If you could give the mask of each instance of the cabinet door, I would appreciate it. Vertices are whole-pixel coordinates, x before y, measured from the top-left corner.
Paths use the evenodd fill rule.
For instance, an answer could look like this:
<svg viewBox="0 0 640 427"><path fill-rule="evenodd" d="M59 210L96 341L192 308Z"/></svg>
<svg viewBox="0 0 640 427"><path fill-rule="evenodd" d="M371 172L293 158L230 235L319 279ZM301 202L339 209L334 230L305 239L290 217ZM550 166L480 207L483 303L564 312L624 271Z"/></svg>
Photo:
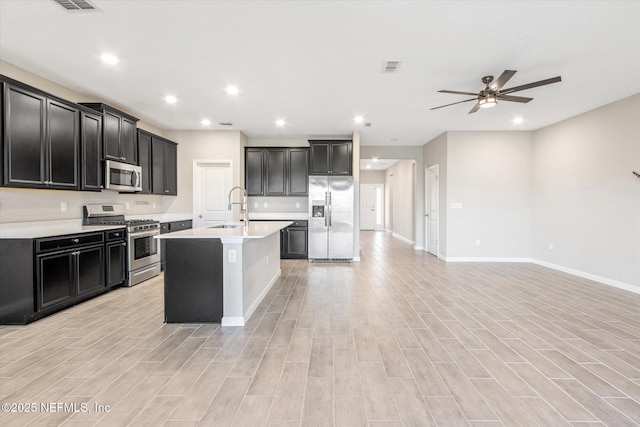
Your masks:
<svg viewBox="0 0 640 427"><path fill-rule="evenodd" d="M265 196L282 196L286 195L286 172L285 163L286 155L285 157L286 149L267 149L265 157L266 165L266 187Z"/></svg>
<svg viewBox="0 0 640 427"><path fill-rule="evenodd" d="M164 174L165 182L164 195L177 195L177 145L165 141L164 150Z"/></svg>
<svg viewBox="0 0 640 427"><path fill-rule="evenodd" d="M123 117L121 123L120 150L121 160L128 163L137 164L136 135L136 122L135 122Z"/></svg>
<svg viewBox="0 0 640 427"><path fill-rule="evenodd" d="M103 120L103 136L104 158L120 161L120 144L121 122L121 117L108 111L104 111Z"/></svg>
<svg viewBox="0 0 640 427"><path fill-rule="evenodd" d="M10 185L43 187L46 180L45 175L45 149L46 113L46 97L6 84L5 88L4 105L5 114L4 155L4 183Z"/></svg>
<svg viewBox="0 0 640 427"><path fill-rule="evenodd" d="M79 165L78 110L70 106L53 100L49 100L48 105L47 124L48 128L47 137L49 181L50 186L62 188L75 189L79 189Z"/></svg>
<svg viewBox="0 0 640 427"><path fill-rule="evenodd" d="M280 258L283 259L287 258L286 239L287 229L286 228L280 230Z"/></svg>
<svg viewBox="0 0 640 427"><path fill-rule="evenodd" d="M142 189L140 193L147 194L152 193L151 172L152 163L151 154L151 143L152 139L151 135L145 132L137 131L138 136L137 140L138 148L138 164L142 169Z"/></svg>
<svg viewBox="0 0 640 427"><path fill-rule="evenodd" d="M107 255L106 265L107 287L111 287L123 284L126 278L126 243L122 241L123 242L116 242L107 244L107 249L106 257Z"/></svg>
<svg viewBox="0 0 640 427"><path fill-rule="evenodd" d="M330 164L330 142L323 143L315 142L310 145L310 175L325 175L331 173Z"/></svg>
<svg viewBox="0 0 640 427"><path fill-rule="evenodd" d="M305 148L297 149L292 148L287 150L288 176L287 175L288 187L288 195L293 196L308 196L309 157L309 150Z"/></svg>
<svg viewBox="0 0 640 427"><path fill-rule="evenodd" d="M294 228L291 227L287 228L286 239L287 257L306 258L308 251L307 240L308 230L305 228Z"/></svg>
<svg viewBox="0 0 640 427"><path fill-rule="evenodd" d="M42 310L56 305L70 301L75 295L74 278L74 267L75 265L73 251L66 251L66 252L49 255L43 255L37 256L37 279L38 289L37 298L38 310Z"/></svg>
<svg viewBox="0 0 640 427"><path fill-rule="evenodd" d="M100 245L95 247L75 251L76 271L77 275L76 284L77 284L76 295L79 296L105 288L104 273L104 246Z"/></svg>
<svg viewBox="0 0 640 427"><path fill-rule="evenodd" d="M245 185L249 196L264 196L264 187L263 182L264 172L263 149L249 149L251 148L245 150Z"/></svg>
<svg viewBox="0 0 640 427"><path fill-rule="evenodd" d="M81 111L80 116L81 125L80 133L81 155L82 160L81 165L81 190L101 190L103 187L102 181L103 171L101 159L102 157L102 120L101 116L91 114Z"/></svg>
<svg viewBox="0 0 640 427"><path fill-rule="evenodd" d="M351 150L352 144L349 140L344 142L333 142L331 145L331 166L330 171L332 175L352 175L352 157Z"/></svg>
<svg viewBox="0 0 640 427"><path fill-rule="evenodd" d="M165 145L163 141L157 138L152 138L152 194L164 194L165 187L164 164L164 147Z"/></svg>

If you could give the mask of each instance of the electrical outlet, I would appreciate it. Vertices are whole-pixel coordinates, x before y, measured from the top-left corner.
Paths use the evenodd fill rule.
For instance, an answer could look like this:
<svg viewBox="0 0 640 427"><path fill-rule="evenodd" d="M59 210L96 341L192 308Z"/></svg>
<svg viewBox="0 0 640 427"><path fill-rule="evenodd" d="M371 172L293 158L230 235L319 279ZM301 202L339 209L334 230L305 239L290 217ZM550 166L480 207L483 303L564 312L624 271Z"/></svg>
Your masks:
<svg viewBox="0 0 640 427"><path fill-rule="evenodd" d="M552 251L554 250L554 245L553 243L549 243L549 250Z"/></svg>
<svg viewBox="0 0 640 427"><path fill-rule="evenodd" d="M480 239L476 239L475 244L477 245L475 246L479 246L481 245L481 241Z"/></svg>
<svg viewBox="0 0 640 427"><path fill-rule="evenodd" d="M67 210L67 206L68 208L67 202L60 202L60 211L62 212L66 212Z"/></svg>
<svg viewBox="0 0 640 427"><path fill-rule="evenodd" d="M263 205L264 208L268 208L268 202L264 202Z"/></svg>
<svg viewBox="0 0 640 427"><path fill-rule="evenodd" d="M127 201L125 204L125 209L128 210L130 209L130 205Z"/></svg>
<svg viewBox="0 0 640 427"><path fill-rule="evenodd" d="M233 263L237 262L236 261L236 250L229 250L228 253L228 262Z"/></svg>
<svg viewBox="0 0 640 427"><path fill-rule="evenodd" d="M152 206L155 210L156 206L156 202L153 202L152 205Z"/></svg>
<svg viewBox="0 0 640 427"><path fill-rule="evenodd" d="M255 209L259 208L259 203L258 202L254 202L254 208L257 208Z"/></svg>
<svg viewBox="0 0 640 427"><path fill-rule="evenodd" d="M296 208L300 208L300 203L296 203Z"/></svg>

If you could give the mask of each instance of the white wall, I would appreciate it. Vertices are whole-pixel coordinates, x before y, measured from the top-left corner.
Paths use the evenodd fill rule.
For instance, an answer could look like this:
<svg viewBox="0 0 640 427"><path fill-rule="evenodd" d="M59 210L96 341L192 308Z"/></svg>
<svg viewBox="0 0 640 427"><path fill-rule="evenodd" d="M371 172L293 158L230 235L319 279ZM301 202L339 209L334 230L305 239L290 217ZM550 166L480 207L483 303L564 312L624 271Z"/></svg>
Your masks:
<svg viewBox="0 0 640 427"><path fill-rule="evenodd" d="M533 215L533 257L550 264L576 270L640 288L640 179L632 175L633 170L640 172L640 94L632 96L534 132L533 165L534 182ZM552 242L554 250L548 249Z"/></svg>
<svg viewBox="0 0 640 427"><path fill-rule="evenodd" d="M424 180L425 169L435 165L439 165L439 184L438 188L439 196L439 229L438 233L439 249L439 255L446 257L447 253L447 181L447 142L448 134L444 133L424 145L424 169L417 172L422 175Z"/></svg>
<svg viewBox="0 0 640 427"><path fill-rule="evenodd" d="M447 257L529 258L531 253L532 193L532 132L449 132L447 138ZM462 209L452 209L452 204L462 204ZM479 238L480 245L475 244Z"/></svg>

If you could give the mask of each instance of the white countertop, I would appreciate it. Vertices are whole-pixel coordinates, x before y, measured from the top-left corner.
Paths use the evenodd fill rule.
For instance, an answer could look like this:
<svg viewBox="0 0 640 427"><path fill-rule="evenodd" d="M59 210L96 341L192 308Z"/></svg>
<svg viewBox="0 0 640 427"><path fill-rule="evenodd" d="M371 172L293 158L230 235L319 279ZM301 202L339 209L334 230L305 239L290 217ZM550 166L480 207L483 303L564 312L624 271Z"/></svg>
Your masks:
<svg viewBox="0 0 640 427"><path fill-rule="evenodd" d="M107 226L103 225L91 226L82 226L82 219L72 219L68 220L42 221L29 222L5 223L0 224L0 239L39 238L53 236L67 235L116 229L123 229L124 225L113 225Z"/></svg>
<svg viewBox="0 0 640 427"><path fill-rule="evenodd" d="M218 238L223 240L239 242L246 239L250 239L263 238L277 232L293 223L290 221L271 221L267 222L250 222L248 227L245 227L243 222L224 223L239 226L235 228L212 228L215 226L210 226L195 228L169 233L159 235L154 237L158 239L189 239L200 238L207 239Z"/></svg>
<svg viewBox="0 0 640 427"><path fill-rule="evenodd" d="M260 220L306 220L309 218L309 214L307 212L299 213L301 212L278 213L273 213L253 212L249 211L249 219Z"/></svg>

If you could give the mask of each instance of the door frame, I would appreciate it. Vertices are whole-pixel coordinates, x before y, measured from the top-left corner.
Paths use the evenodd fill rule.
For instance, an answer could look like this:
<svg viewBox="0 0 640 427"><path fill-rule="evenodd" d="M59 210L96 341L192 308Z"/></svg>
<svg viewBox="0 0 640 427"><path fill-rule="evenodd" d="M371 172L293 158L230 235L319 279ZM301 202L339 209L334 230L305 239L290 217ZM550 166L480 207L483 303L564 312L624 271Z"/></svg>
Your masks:
<svg viewBox="0 0 640 427"><path fill-rule="evenodd" d="M192 207L193 211L192 216L192 220L194 228L199 224L199 218L197 217L200 206L200 193L202 185L201 178L201 169L209 167L228 167L230 177L233 178L233 161L225 159L221 160L215 159L193 159L193 177L192 200ZM231 212L228 213L225 221L231 221Z"/></svg>
<svg viewBox="0 0 640 427"><path fill-rule="evenodd" d="M437 182L439 182L439 163L425 168L425 203L424 208L425 212L424 223L425 233L424 237L425 241L424 251L431 253L439 258L440 254L440 237L439 239L440 229L439 213L440 203L440 194L438 184L435 188L436 193L436 198L438 202L438 214L436 218L436 228L438 235L436 239L436 253L429 252L429 223L430 219L428 215L429 213L429 202L431 199L430 188L430 181L429 176L430 172L435 172Z"/></svg>

